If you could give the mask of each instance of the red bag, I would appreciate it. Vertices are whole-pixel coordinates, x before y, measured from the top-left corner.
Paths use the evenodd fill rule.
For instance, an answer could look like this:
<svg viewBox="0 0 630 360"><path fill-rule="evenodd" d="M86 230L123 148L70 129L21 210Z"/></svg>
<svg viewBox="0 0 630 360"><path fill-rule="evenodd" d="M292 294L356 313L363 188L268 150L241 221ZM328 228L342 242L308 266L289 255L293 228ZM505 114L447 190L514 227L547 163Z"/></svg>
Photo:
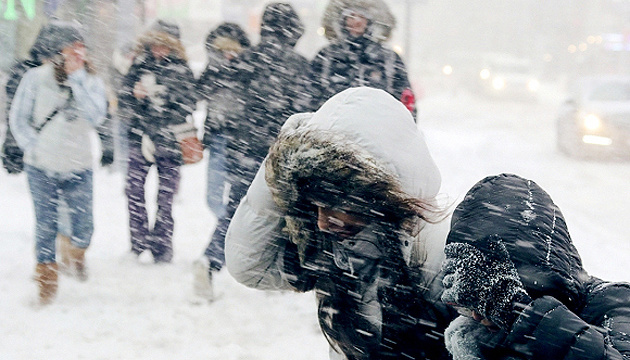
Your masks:
<svg viewBox="0 0 630 360"><path fill-rule="evenodd" d="M181 124L169 126L180 145L184 164L195 164L202 160L203 156L203 146L196 134L196 129L193 124L187 122Z"/></svg>
<svg viewBox="0 0 630 360"><path fill-rule="evenodd" d="M200 140L195 136L181 139L180 143L184 164L193 164L198 162L202 160L203 156L203 146Z"/></svg>

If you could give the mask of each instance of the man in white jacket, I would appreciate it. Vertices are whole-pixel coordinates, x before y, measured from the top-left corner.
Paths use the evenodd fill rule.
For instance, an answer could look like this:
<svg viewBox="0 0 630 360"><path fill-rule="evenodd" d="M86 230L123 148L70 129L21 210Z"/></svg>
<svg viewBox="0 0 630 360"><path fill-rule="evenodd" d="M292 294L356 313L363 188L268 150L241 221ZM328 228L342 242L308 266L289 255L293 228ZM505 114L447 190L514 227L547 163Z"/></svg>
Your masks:
<svg viewBox="0 0 630 360"><path fill-rule="evenodd" d="M362 87L348 89L332 97L315 113L294 115L287 121L231 221L226 240L226 265L232 276L246 286L266 290L317 291L319 324L331 346L331 356L349 359L398 358L404 356L415 359L448 359L440 334L454 316L439 301L441 286L438 276L448 223L434 200L440 188L441 177L426 144L409 111L396 99L384 91Z"/></svg>

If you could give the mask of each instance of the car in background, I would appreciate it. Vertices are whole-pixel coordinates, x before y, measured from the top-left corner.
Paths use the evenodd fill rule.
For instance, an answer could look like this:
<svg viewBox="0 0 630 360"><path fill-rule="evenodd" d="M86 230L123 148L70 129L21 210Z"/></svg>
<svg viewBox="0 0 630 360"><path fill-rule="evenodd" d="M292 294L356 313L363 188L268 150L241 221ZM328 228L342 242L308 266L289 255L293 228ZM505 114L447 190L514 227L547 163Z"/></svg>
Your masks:
<svg viewBox="0 0 630 360"><path fill-rule="evenodd" d="M540 88L540 82L536 73L534 65L530 59L524 58L509 54L497 53L489 53L481 56L480 65L477 75L477 81L478 87L482 94L493 98L534 101L538 100L538 92Z"/></svg>
<svg viewBox="0 0 630 360"><path fill-rule="evenodd" d="M627 157L630 152L630 76L610 75L603 76L591 76L578 79L569 86L569 95L560 108L556 122L557 138L557 144L560 151L567 155L578 158L607 157Z"/></svg>

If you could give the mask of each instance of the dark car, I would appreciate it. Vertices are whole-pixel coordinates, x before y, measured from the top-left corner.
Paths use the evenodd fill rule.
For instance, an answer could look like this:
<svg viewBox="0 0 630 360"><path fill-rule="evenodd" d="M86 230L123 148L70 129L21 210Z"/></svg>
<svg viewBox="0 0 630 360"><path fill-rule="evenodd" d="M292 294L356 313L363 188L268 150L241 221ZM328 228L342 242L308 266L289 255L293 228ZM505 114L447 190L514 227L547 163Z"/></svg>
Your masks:
<svg viewBox="0 0 630 360"><path fill-rule="evenodd" d="M630 157L630 108L630 76L609 75L611 76L597 76L582 78L574 82L569 88L569 96L562 105L557 120L557 144L560 150L567 155L579 158L600 157Z"/></svg>

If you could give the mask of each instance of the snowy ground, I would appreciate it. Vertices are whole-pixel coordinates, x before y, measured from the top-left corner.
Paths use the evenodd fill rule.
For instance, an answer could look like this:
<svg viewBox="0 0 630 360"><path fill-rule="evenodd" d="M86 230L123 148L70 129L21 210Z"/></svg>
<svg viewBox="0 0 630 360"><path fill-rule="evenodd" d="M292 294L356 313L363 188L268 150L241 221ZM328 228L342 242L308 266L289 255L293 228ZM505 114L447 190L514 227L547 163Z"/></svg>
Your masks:
<svg viewBox="0 0 630 360"><path fill-rule="evenodd" d="M174 242L175 256L172 264L155 266L146 258L140 263L129 260L126 207L122 175L98 168L95 175L95 235L87 256L91 278L84 284L62 276L57 301L43 310L31 306L36 294L35 285L31 279L34 266L33 243L33 211L24 175L10 176L0 170L0 326L0 358L5 359L249 359L327 359L327 345L316 324L313 294L272 293L250 290L238 284L223 270L215 281L220 298L211 305L193 301L191 264L203 251L215 221L205 204L205 163L185 167L179 196L174 211L176 224ZM630 280L627 269L630 251L626 225L630 218L627 206L630 202L630 162L587 162L568 159L557 153L555 146L553 120L560 96L551 90L539 104L484 101L466 94L450 95L432 94L427 90L428 96L420 102L420 125L424 130L444 179L442 192L454 203L477 181L487 175L503 172L513 172L532 179L548 191L564 212L571 232L587 269L593 274L609 280Z"/></svg>

